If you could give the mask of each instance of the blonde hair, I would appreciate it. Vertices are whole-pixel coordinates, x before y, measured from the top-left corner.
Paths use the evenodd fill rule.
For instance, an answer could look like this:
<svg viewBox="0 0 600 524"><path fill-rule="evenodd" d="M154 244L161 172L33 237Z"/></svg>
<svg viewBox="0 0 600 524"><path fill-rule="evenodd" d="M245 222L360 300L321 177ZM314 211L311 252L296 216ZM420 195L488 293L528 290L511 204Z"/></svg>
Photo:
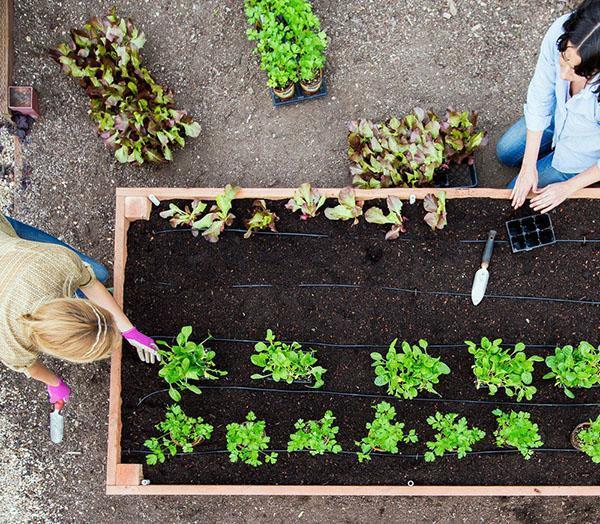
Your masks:
<svg viewBox="0 0 600 524"><path fill-rule="evenodd" d="M40 352L62 359L77 363L85 363L107 358L120 339L121 335L111 314L105 309L94 304L87 300L71 298L53 299L39 306L30 314L23 315L22 319L26 324L29 330L29 338L32 345Z"/></svg>

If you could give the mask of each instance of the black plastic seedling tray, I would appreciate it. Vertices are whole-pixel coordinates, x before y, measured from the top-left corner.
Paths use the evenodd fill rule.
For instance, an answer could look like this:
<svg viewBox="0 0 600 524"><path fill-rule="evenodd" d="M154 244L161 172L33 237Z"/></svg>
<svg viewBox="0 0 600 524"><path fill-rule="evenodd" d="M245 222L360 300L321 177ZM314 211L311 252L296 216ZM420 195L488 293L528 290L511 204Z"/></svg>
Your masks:
<svg viewBox="0 0 600 524"><path fill-rule="evenodd" d="M550 215L545 213L538 215L534 215L506 222L506 226L510 243L513 253L527 251L555 243L556 239L554 230Z"/></svg>
<svg viewBox="0 0 600 524"><path fill-rule="evenodd" d="M286 100L282 100L277 97L274 93L273 89L270 89L273 105L276 107L295 104L302 102L319 98L326 96L328 93L325 79L324 77L320 89L315 94L311 95L307 95L303 92L301 87L298 82L295 86L295 93L293 97Z"/></svg>
<svg viewBox="0 0 600 524"><path fill-rule="evenodd" d="M434 185L438 188L473 188L478 186L478 177L475 165L463 164L454 164L445 169L439 169L434 176Z"/></svg>

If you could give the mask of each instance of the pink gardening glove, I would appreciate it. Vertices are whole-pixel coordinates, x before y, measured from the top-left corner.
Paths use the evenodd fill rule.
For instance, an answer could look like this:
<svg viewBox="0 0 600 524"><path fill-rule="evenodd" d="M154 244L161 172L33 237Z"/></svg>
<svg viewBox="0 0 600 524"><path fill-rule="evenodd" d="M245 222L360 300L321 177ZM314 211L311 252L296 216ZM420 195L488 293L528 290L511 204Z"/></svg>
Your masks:
<svg viewBox="0 0 600 524"><path fill-rule="evenodd" d="M70 388L65 384L63 380L59 376L59 384L56 386L47 385L47 389L49 396L49 403L54 404L60 401L66 402L69 400L70 392Z"/></svg>
<svg viewBox="0 0 600 524"><path fill-rule="evenodd" d="M143 334L137 330L138 329L134 327L129 330L121 334L132 346L136 348L140 360L147 363L155 363L158 359L160 362L160 356L157 351L157 346L153 339Z"/></svg>

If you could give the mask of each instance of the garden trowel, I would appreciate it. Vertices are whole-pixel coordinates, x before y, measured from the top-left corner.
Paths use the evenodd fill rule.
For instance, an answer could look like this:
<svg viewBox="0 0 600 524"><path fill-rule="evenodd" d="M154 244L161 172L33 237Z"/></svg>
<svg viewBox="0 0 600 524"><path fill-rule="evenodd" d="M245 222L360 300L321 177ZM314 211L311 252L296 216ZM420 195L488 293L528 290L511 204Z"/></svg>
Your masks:
<svg viewBox="0 0 600 524"><path fill-rule="evenodd" d="M494 241L497 233L495 230L491 230L488 235L483 254L481 268L476 273L473 282L471 297L474 305L478 305L484 297L489 278L488 268L491 258L494 246Z"/></svg>
<svg viewBox="0 0 600 524"><path fill-rule="evenodd" d="M53 410L50 414L50 438L53 443L58 444L62 442L64 433L64 418L61 412L64 406L64 401L60 400L53 405Z"/></svg>

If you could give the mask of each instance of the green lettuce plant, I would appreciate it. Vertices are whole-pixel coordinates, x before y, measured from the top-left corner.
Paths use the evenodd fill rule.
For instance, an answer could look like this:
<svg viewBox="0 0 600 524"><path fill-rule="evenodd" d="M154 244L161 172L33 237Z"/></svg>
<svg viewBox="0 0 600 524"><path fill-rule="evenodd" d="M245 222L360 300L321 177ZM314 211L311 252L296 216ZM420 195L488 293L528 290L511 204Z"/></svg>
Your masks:
<svg viewBox="0 0 600 524"><path fill-rule="evenodd" d="M142 65L140 53L146 40L143 32L136 28L131 20L119 17L113 10L108 16L89 19L82 29L72 29L70 33L71 42L61 44L51 51L52 58L59 63L66 74L77 79L90 98L89 113L106 145L115 150L115 157L119 162L141 164L146 162L157 163L173 160L172 149L185 146L186 137L198 137L201 126L183 111L176 109L171 91L158 84L147 68Z"/></svg>
<svg viewBox="0 0 600 524"><path fill-rule="evenodd" d="M181 399L180 391L188 390L201 395L201 388L189 382L203 379L216 380L221 377L227 375L227 371L217 370L214 361L216 353L204 346L211 336L198 343L189 340L193 329L189 326L184 326L176 338L176 344L170 345L164 341L157 341L158 345L167 348L158 350L161 357L159 375L169 384L169 396L178 403Z"/></svg>
<svg viewBox="0 0 600 524"><path fill-rule="evenodd" d="M443 191L436 194L429 194L424 197L424 207L426 214L424 220L431 228L432 230L443 229L447 224L446 197L446 193Z"/></svg>
<svg viewBox="0 0 600 524"><path fill-rule="evenodd" d="M296 433L291 433L287 448L288 452L307 450L312 456L321 455L327 452L336 454L342 451L342 447L337 443L336 436L339 431L339 426L334 426L335 418L329 409L320 420L314 420L306 421L299 419L295 424Z"/></svg>
<svg viewBox="0 0 600 524"><path fill-rule="evenodd" d="M444 160L445 164L466 162L470 164L474 163L473 154L478 148L487 145L488 139L485 132L477 129L478 114L474 111L457 111L449 107L441 123L441 131L444 143Z"/></svg>
<svg viewBox="0 0 600 524"><path fill-rule="evenodd" d="M533 455L533 449L542 447L543 443L538 431L538 425L534 423L530 420L531 416L528 412L523 411L506 413L499 409L495 409L492 413L496 415L498 427L494 432L494 437L496 437L496 444L500 447L512 447L517 448L524 458L528 461Z"/></svg>
<svg viewBox="0 0 600 524"><path fill-rule="evenodd" d="M252 236L253 231L263 230L267 228L276 233L276 227L275 225L279 218L276 213L269 210L264 199L258 199L253 202L253 213L250 219L246 220L245 223L247 230L243 237L247 239Z"/></svg>
<svg viewBox="0 0 600 524"><path fill-rule="evenodd" d="M309 218L314 218L317 216L319 208L323 206L326 199L315 189L313 189L309 183L303 183L295 192L293 198L288 201L286 208L293 212L300 211L301 213L301 220L306 220Z"/></svg>
<svg viewBox="0 0 600 524"><path fill-rule="evenodd" d="M355 191L353 188L349 187L341 190L338 197L339 204L332 208L326 208L324 212L327 219L332 220L340 220L344 221L349 220L354 220L353 225L358 224L358 217L362 215L363 213L362 207L364 203L363 201L357 201Z"/></svg>
<svg viewBox="0 0 600 524"><path fill-rule="evenodd" d="M371 454L373 451L378 452L385 452L395 454L399 454L398 443L414 443L418 441L418 437L414 429L404 432L405 424L401 422L395 422L396 414L396 410L392 405L387 402L380 402L375 408L375 417L373 421L366 424L366 428L368 431L367 437L363 437L361 441L355 441L355 445L359 446L361 451L357 454L359 462L367 461L371 460Z"/></svg>
<svg viewBox="0 0 600 524"><path fill-rule="evenodd" d="M485 432L476 427L469 427L466 418L462 417L457 421L458 414L454 413L448 413L444 415L437 411L435 415L427 418L427 423L437 432L434 437L435 440L426 442L426 445L429 450L424 455L425 462L432 462L436 460L436 457L442 457L445 453L456 452L458 459L464 458L468 452L472 451L472 446L485 437Z"/></svg>
<svg viewBox="0 0 600 524"><path fill-rule="evenodd" d="M401 199L395 196L388 196L386 202L389 211L387 215L378 207L372 207L367 210L365 214L365 220L370 223L381 224L391 224L391 229L386 233L385 238L387 240L394 240L398 238L400 233L406 233L405 221L408 219L402 215L402 207L403 205Z"/></svg>
<svg viewBox="0 0 600 524"><path fill-rule="evenodd" d="M183 210L176 205L172 203L169 204L169 209L159 213L160 217L166 219L168 218L171 227L175 228L181 225L185 225L192 228L192 235L197 236L199 232L195 225L198 221L198 217L203 213L207 206L206 204L199 200L193 200L191 203L191 207L186 205Z"/></svg>
<svg viewBox="0 0 600 524"><path fill-rule="evenodd" d="M266 333L266 342L258 342L255 346L255 352L251 357L251 363L262 368L261 373L252 374L251 378L256 380L270 377L275 382L283 381L289 384L302 380L313 380L312 388L319 388L324 384L323 377L327 369L317 365L317 361L314 350L303 351L300 344L296 342L288 344L278 340L269 328Z"/></svg>
<svg viewBox="0 0 600 524"><path fill-rule="evenodd" d="M472 367L476 380L477 389L483 386L488 387L490 395L495 395L499 388L503 388L507 396L511 397L516 396L517 401L524 399L531 400L537 389L532 383L532 375L535 362L543 362L543 358L535 355L527 358L525 352L525 344L517 343L513 349L509 349L501 347L502 339L490 340L484 336L479 344L467 340L468 352L474 356L474 363Z"/></svg>
<svg viewBox="0 0 600 524"><path fill-rule="evenodd" d="M589 420L590 426L578 432L576 437L579 443L581 451L588 455L594 463L600 463L600 415L594 420Z"/></svg>
<svg viewBox="0 0 600 524"><path fill-rule="evenodd" d="M203 231L202 236L211 243L217 242L225 228L233 223L235 216L230 212L232 207L232 202L240 190L239 187L226 184L223 194L217 196L215 200L215 204L211 206L210 210L204 217L193 224L193 228Z"/></svg>
<svg viewBox="0 0 600 524"><path fill-rule="evenodd" d="M572 388L590 388L600 384L600 347L596 347L585 341L583 341L576 347L569 345L562 347L557 347L554 354L547 357L545 361L551 371L543 376L544 379L555 379L555 385L563 388L566 395L570 398L575 398Z"/></svg>
<svg viewBox="0 0 600 524"><path fill-rule="evenodd" d="M146 460L147 464L152 465L165 462L167 453L172 457L176 455L179 449L184 453L191 453L196 445L202 442L210 439L213 431L213 426L207 423L200 417L196 418L187 416L177 403L168 407L165 416L164 420L154 427L161 432L160 436L149 439L144 442L144 446L148 448L150 453L146 455Z"/></svg>
<svg viewBox="0 0 600 524"><path fill-rule="evenodd" d="M266 422L263 420L258 420L254 412L250 411L246 417L246 421L242 423L231 423L227 425L226 442L229 453L229 458L232 463L241 462L256 467L262 465L263 461L268 464L274 464L277 460L278 454L274 452L265 452L268 448L270 440L266 433Z"/></svg>
<svg viewBox="0 0 600 524"><path fill-rule="evenodd" d="M372 365L375 369L375 386L387 386L387 393L400 398L412 399L418 396L419 392L423 391L438 394L433 385L439 384L439 377L450 373L450 368L439 358L431 357L427 352L428 343L424 340L419 340L418 345L412 345L405 341L402 344L400 351L396 350L397 338L391 344L385 357L377 352L371 353Z"/></svg>

